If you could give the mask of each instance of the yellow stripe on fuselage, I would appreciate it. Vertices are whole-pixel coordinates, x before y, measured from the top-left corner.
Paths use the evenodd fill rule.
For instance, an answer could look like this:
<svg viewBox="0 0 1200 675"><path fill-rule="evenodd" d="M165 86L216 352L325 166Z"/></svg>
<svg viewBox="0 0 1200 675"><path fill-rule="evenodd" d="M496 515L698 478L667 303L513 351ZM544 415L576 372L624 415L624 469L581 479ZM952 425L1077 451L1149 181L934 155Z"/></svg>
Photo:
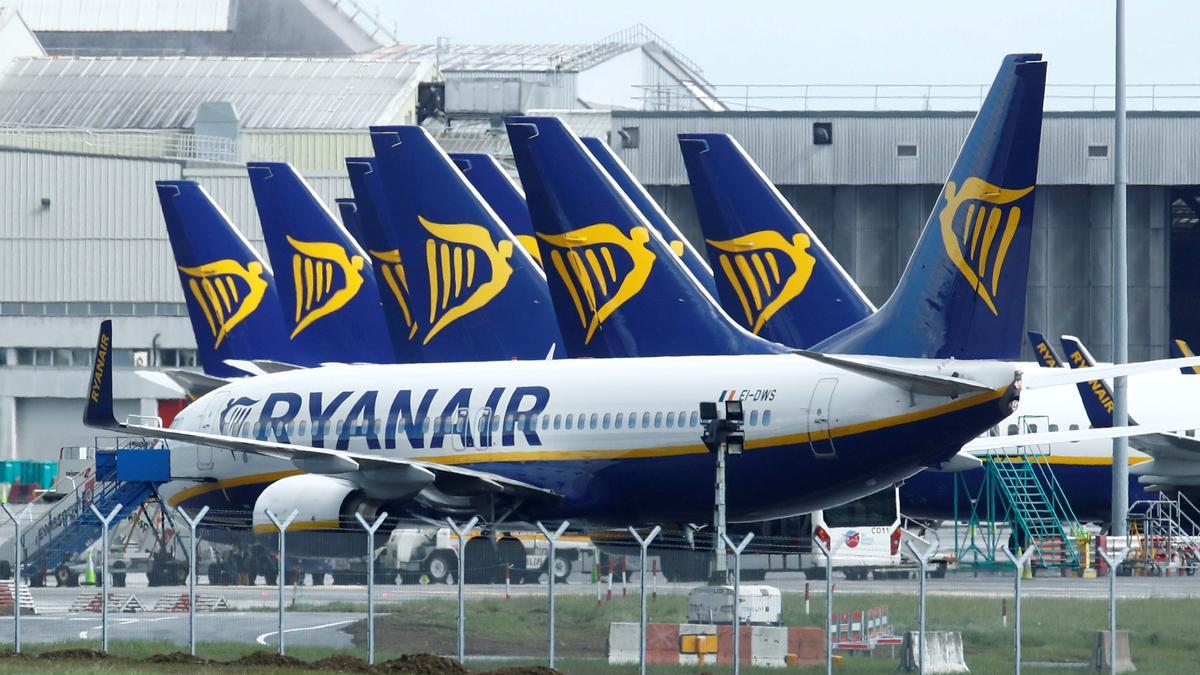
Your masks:
<svg viewBox="0 0 1200 675"><path fill-rule="evenodd" d="M265 473L243 475L221 480L206 482L196 486L182 490L168 499L170 506L174 507L185 501L214 491L263 483L268 483L288 477L305 473L299 470L288 470Z"/></svg>

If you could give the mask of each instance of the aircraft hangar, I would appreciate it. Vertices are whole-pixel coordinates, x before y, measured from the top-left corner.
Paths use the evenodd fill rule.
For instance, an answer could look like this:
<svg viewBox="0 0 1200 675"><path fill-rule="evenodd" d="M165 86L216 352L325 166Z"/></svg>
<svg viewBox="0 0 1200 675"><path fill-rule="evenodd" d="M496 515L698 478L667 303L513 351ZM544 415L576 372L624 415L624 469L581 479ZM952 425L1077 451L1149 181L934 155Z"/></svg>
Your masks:
<svg viewBox="0 0 1200 675"><path fill-rule="evenodd" d="M643 25L581 45L398 45L388 28L333 1L244 3L210 0L207 12L163 11L151 26L105 12L81 17L61 11L70 2L9 2L0 15L0 219L11 224L0 231L0 456L53 460L62 446L90 444L94 435L76 422L99 319L118 319L117 366L154 368L195 366L195 346L153 187L154 179L191 178L201 181L256 246L263 245L243 163L250 160L290 161L328 203L350 193L342 158L369 152L368 124L421 122L449 149L508 154L502 116L539 110L561 115L582 134L605 138L696 245L702 243L674 134L690 130L733 133L876 304L884 302L900 274L979 102L968 97L940 102L934 94L844 100L815 98L770 109L718 95L699 66ZM1027 325L1051 333L1083 336L1100 359L1109 358L1111 120L1103 111L1106 101L1054 96L1047 96ZM1136 102L1130 120L1130 358L1164 357L1170 337L1200 339L1200 310L1171 299L1195 296L1200 278L1190 261L1200 249L1200 168L1186 163L1200 141L1200 116L1166 96ZM171 392L129 376L117 381L118 412L168 416L177 405ZM263 42L264 25L282 20L288 41Z"/></svg>

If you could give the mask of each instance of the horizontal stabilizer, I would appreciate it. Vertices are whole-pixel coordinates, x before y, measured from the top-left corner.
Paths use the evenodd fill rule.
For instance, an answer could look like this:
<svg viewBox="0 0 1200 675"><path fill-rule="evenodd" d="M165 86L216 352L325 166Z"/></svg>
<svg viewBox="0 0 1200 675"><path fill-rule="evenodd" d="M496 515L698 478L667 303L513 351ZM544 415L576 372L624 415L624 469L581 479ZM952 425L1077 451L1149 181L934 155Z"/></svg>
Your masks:
<svg viewBox="0 0 1200 675"><path fill-rule="evenodd" d="M913 393L954 398L963 394L990 392L992 389L977 382L956 377L913 372L889 366L805 350L792 350L797 354L822 363L861 374L899 386Z"/></svg>

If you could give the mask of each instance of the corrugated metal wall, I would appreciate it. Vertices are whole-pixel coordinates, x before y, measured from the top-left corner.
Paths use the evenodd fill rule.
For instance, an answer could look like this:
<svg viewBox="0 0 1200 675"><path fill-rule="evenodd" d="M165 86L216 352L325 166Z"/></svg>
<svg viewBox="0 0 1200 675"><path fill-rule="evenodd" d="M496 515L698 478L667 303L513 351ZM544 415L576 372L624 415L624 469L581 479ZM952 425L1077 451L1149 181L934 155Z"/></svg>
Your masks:
<svg viewBox="0 0 1200 675"><path fill-rule="evenodd" d="M1083 337L1097 358L1111 359L1111 188L1086 186L1042 186L1038 192L1026 314L1026 326L1043 330L1049 335L1073 334ZM940 185L905 186L782 186L781 192L877 306L887 300L904 269L941 189ZM1169 266L1168 187L1130 187L1128 215L1129 239L1130 357L1135 360L1166 356L1169 329L1168 298ZM695 245L703 244L689 188L685 186L649 186L651 194Z"/></svg>
<svg viewBox="0 0 1200 675"><path fill-rule="evenodd" d="M81 301L147 302L161 300L161 281L174 273L153 187L154 180L179 178L181 166L170 162L17 151L0 151L0 224L0 301L52 302Z"/></svg>
<svg viewBox="0 0 1200 675"><path fill-rule="evenodd" d="M937 184L943 181L973 120L973 113L732 113L717 115L702 113L643 113L613 112L613 128L636 127L641 131L638 148L619 148L617 152L643 182L659 185L684 185L687 181L675 134L682 132L716 132L733 134L775 183L789 185L858 185ZM1200 162L1193 161L1200 153L1200 114L1172 113L1130 115L1130 183L1152 185L1200 184ZM1088 145L1112 145L1112 118L1084 113L1063 114L1047 113L1043 128L1039 183L1061 185L1111 183L1111 158L1088 158ZM812 145L812 123L832 122L834 143L823 146ZM917 144L917 157L896 157L898 144Z"/></svg>
<svg viewBox="0 0 1200 675"><path fill-rule="evenodd" d="M446 84L446 108L448 113L495 114L512 114L531 109L571 109L577 107L577 73L566 71L561 72L515 71L451 71L443 74Z"/></svg>

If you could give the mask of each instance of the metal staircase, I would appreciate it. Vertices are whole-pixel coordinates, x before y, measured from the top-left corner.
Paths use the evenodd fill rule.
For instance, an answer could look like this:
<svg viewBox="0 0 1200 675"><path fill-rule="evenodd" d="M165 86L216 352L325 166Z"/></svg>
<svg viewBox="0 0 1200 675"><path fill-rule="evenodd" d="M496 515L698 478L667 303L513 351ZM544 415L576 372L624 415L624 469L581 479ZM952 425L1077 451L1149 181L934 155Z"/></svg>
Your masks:
<svg viewBox="0 0 1200 675"><path fill-rule="evenodd" d="M96 451L95 470L90 476L80 477L71 491L30 523L22 523L20 538L22 564L21 573L38 586L47 573L73 561L101 537L102 524L92 509L93 505L106 516L119 504L121 510L111 525L115 526L135 511L155 493L158 486L169 479L169 451L164 447L154 447L143 442L135 442L124 447ZM4 558L11 559L13 549L11 538L0 551Z"/></svg>
<svg viewBox="0 0 1200 675"><path fill-rule="evenodd" d="M1033 546L1037 548L1031 562L1036 567L1052 568L1075 567L1079 566L1079 555L1076 543L1079 522L1050 466L1048 450L1029 446L1014 452L995 452L982 456L984 476L978 494L971 497L972 509L967 527L968 539L960 544L956 534L956 547L960 561L978 564L1008 564L998 553L1000 547L1007 545L1013 549ZM1020 418L1022 432L1031 432L1048 427L1044 418ZM1001 541L998 524L1006 524L1010 535L1007 541ZM981 535L985 543L981 549L978 539Z"/></svg>
<svg viewBox="0 0 1200 675"><path fill-rule="evenodd" d="M1143 575L1164 575L1173 573L1193 575L1200 567L1200 526L1195 518L1200 518L1200 512L1192 502L1180 492L1174 495L1160 494L1157 499L1135 501L1129 506L1128 517L1131 547L1129 565Z"/></svg>

